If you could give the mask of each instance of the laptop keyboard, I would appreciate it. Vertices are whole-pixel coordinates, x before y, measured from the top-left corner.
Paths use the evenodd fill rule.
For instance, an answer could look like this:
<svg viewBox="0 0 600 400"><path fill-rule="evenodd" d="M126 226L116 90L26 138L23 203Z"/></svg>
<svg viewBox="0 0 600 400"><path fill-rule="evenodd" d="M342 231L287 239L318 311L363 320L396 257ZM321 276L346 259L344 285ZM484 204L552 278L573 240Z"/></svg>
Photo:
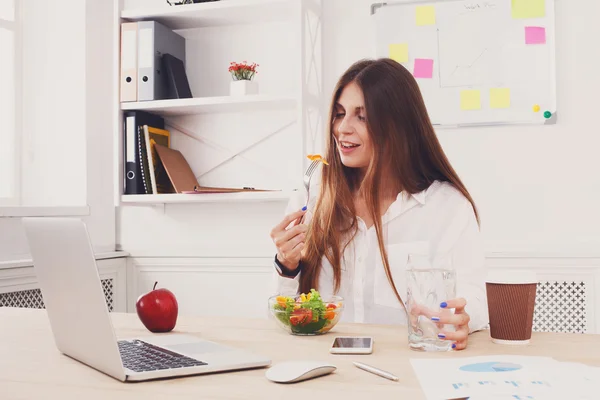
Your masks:
<svg viewBox="0 0 600 400"><path fill-rule="evenodd" d="M137 372L180 368L207 365L207 363L161 348L140 340L127 341L123 340L118 342L119 350L124 367Z"/></svg>

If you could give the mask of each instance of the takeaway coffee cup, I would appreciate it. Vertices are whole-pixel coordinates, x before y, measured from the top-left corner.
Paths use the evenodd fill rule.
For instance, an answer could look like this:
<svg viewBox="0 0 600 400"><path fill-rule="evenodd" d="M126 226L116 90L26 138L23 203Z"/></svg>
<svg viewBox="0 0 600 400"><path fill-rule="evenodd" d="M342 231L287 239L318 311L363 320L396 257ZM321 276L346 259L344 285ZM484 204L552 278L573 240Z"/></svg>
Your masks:
<svg viewBox="0 0 600 400"><path fill-rule="evenodd" d="M488 276L486 286L491 339L494 343L503 344L528 344L531 338L537 286L537 280L535 274L522 272L508 271L495 271Z"/></svg>

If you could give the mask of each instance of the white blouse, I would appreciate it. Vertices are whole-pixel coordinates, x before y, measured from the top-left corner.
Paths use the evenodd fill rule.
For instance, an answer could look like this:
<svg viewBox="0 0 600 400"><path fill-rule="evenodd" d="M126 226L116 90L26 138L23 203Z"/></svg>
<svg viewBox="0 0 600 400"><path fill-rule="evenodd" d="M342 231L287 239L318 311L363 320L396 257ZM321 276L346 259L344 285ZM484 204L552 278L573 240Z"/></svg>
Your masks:
<svg viewBox="0 0 600 400"><path fill-rule="evenodd" d="M406 302L406 285L405 270L410 253L421 254L424 250L432 254L447 254L456 273L456 297L464 297L467 302L466 311L470 316L470 332L486 328L488 323L488 315L485 284L486 273L482 240L474 213L469 201L449 183L436 181L427 189L411 196L401 192L382 217L385 244L393 278L400 297ZM343 255L340 289L336 294L344 298L345 309L340 321L379 324L406 324L406 315L386 276L377 241L375 227L367 228L362 219L358 218L358 233ZM323 265L319 278L317 290L325 297L334 294L333 268L324 256ZM284 277L275 272L276 293L297 293L300 274L294 278ZM303 191L289 201L286 214L302 208L305 200ZM317 198L311 197L305 219L305 224L310 221ZM318 187L313 187L310 193L318 193Z"/></svg>

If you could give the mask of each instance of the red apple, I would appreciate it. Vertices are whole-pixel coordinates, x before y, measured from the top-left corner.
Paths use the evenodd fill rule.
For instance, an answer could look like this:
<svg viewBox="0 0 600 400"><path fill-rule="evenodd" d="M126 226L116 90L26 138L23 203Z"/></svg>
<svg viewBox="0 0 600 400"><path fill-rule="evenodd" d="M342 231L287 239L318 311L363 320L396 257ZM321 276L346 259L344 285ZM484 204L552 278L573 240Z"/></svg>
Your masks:
<svg viewBox="0 0 600 400"><path fill-rule="evenodd" d="M162 332L170 332L175 326L178 314L178 304L175 295L170 291L164 288L156 289L157 282L155 282L153 289L149 292L140 296L136 303L136 311L141 321L148 330L155 333Z"/></svg>

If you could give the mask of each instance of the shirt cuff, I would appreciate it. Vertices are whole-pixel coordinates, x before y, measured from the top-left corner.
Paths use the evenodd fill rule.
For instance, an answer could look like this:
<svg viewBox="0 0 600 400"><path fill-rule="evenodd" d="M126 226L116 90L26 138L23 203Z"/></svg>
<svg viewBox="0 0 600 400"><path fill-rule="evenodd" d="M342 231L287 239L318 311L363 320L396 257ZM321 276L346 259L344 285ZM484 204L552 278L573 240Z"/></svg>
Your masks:
<svg viewBox="0 0 600 400"><path fill-rule="evenodd" d="M464 310L469 314L470 319L469 326L469 334L479 331L489 329L489 322L487 306L487 299L485 298L483 299L478 296L464 296L467 301L467 305Z"/></svg>
<svg viewBox="0 0 600 400"><path fill-rule="evenodd" d="M274 266L277 271L279 274L281 276L289 278L294 278L300 273L301 267L301 263L296 269L292 271L282 264L281 264L277 258L277 255L275 255L274 260Z"/></svg>

